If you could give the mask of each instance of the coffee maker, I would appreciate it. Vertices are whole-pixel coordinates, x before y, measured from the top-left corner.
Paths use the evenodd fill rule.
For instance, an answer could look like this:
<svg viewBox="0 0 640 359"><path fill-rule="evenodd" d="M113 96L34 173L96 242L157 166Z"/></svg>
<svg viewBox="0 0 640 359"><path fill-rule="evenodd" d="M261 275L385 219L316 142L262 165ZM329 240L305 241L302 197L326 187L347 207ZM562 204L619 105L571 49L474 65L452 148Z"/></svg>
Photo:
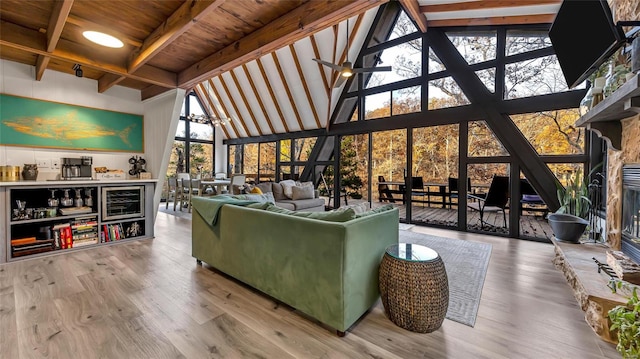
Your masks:
<svg viewBox="0 0 640 359"><path fill-rule="evenodd" d="M61 161L62 164L61 169L61 175L62 179L67 180L88 180L92 179L92 157L88 156L83 156L79 158L62 158Z"/></svg>

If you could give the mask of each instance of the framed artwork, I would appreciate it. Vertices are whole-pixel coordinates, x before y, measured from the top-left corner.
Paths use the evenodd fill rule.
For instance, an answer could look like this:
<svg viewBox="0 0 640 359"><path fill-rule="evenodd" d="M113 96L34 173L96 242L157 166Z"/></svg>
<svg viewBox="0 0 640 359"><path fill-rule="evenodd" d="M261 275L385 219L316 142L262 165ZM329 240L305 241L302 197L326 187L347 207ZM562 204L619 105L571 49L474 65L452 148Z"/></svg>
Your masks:
<svg viewBox="0 0 640 359"><path fill-rule="evenodd" d="M144 124L142 115L138 115L47 101L8 95L0 93L0 144L5 145L30 147L81 150L127 152L144 152Z"/></svg>

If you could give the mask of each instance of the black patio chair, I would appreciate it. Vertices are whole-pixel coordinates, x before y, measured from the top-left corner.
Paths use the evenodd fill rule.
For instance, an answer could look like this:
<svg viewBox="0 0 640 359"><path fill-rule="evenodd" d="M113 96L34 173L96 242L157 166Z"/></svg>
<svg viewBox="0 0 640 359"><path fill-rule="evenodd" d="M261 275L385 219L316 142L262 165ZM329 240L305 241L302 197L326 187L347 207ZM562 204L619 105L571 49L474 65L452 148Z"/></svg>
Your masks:
<svg viewBox="0 0 640 359"><path fill-rule="evenodd" d="M509 199L509 177L494 175L488 191L485 196L473 195L468 195L468 198L476 199L476 202L467 202L467 207L473 210L479 211L481 224L481 229L484 229L484 212L503 212L503 227L506 227L506 216L505 209Z"/></svg>
<svg viewBox="0 0 640 359"><path fill-rule="evenodd" d="M453 204L452 199L459 199L459 182L458 178L450 177L448 179L448 189L449 207L451 210ZM471 194L471 182L470 178L467 178L467 194Z"/></svg>
<svg viewBox="0 0 640 359"><path fill-rule="evenodd" d="M411 191L412 189L411 195L412 197L417 196L421 196L422 198L422 207L424 207L424 202L425 204L424 198L427 193L425 190L423 179L422 177L411 177Z"/></svg>

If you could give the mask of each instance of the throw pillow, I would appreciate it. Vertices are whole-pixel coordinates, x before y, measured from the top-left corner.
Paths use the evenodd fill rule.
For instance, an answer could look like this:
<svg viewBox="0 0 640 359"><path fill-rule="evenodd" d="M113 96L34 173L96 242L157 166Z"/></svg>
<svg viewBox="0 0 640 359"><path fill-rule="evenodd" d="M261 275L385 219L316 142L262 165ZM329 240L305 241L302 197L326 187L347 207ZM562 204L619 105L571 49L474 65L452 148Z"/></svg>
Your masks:
<svg viewBox="0 0 640 359"><path fill-rule="evenodd" d="M284 214L295 216L327 221L334 222L346 222L350 220L355 218L355 213L353 209L349 209L337 211L319 212L299 212L293 211L272 205L271 205L266 208L267 212L268 211Z"/></svg>
<svg viewBox="0 0 640 359"><path fill-rule="evenodd" d="M392 210L396 207L390 204L386 204L386 205L372 209L356 215L356 218L360 218L379 213L387 211Z"/></svg>
<svg viewBox="0 0 640 359"><path fill-rule="evenodd" d="M263 194L262 190L258 187L256 186L252 188L250 192L252 194Z"/></svg>
<svg viewBox="0 0 640 359"><path fill-rule="evenodd" d="M296 185L296 182L292 180L285 180L278 183L282 186L282 187L284 195L289 199L292 199L293 194L292 193L292 187Z"/></svg>
<svg viewBox="0 0 640 359"><path fill-rule="evenodd" d="M293 186L292 189L292 195L291 199L294 200L309 199L313 199L314 197L314 187L312 186L306 186L302 187L298 186Z"/></svg>
<svg viewBox="0 0 640 359"><path fill-rule="evenodd" d="M274 184L271 182L262 182L255 185L257 186L255 187L260 189L262 193L271 192L273 192L272 185Z"/></svg>
<svg viewBox="0 0 640 359"><path fill-rule="evenodd" d="M356 214L357 215L365 212L369 210L368 203L369 202L362 202L362 203L343 206L342 206L338 209L344 209L353 208Z"/></svg>
<svg viewBox="0 0 640 359"><path fill-rule="evenodd" d="M279 201L289 199L284 194L282 185L279 183L274 182L272 185L272 191L275 199Z"/></svg>

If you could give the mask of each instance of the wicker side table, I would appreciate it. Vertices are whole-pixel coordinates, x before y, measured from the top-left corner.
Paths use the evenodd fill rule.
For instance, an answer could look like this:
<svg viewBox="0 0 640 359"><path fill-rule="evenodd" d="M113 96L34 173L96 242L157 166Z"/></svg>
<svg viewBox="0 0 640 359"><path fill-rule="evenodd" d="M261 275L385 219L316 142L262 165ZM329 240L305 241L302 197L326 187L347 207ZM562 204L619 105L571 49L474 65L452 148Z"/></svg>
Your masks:
<svg viewBox="0 0 640 359"><path fill-rule="evenodd" d="M448 308L449 298L448 280L444 264L438 253L427 247L415 244L401 243L387 247L379 269L379 283L382 302L386 313L390 320L400 327L416 332L428 333L440 328Z"/></svg>

